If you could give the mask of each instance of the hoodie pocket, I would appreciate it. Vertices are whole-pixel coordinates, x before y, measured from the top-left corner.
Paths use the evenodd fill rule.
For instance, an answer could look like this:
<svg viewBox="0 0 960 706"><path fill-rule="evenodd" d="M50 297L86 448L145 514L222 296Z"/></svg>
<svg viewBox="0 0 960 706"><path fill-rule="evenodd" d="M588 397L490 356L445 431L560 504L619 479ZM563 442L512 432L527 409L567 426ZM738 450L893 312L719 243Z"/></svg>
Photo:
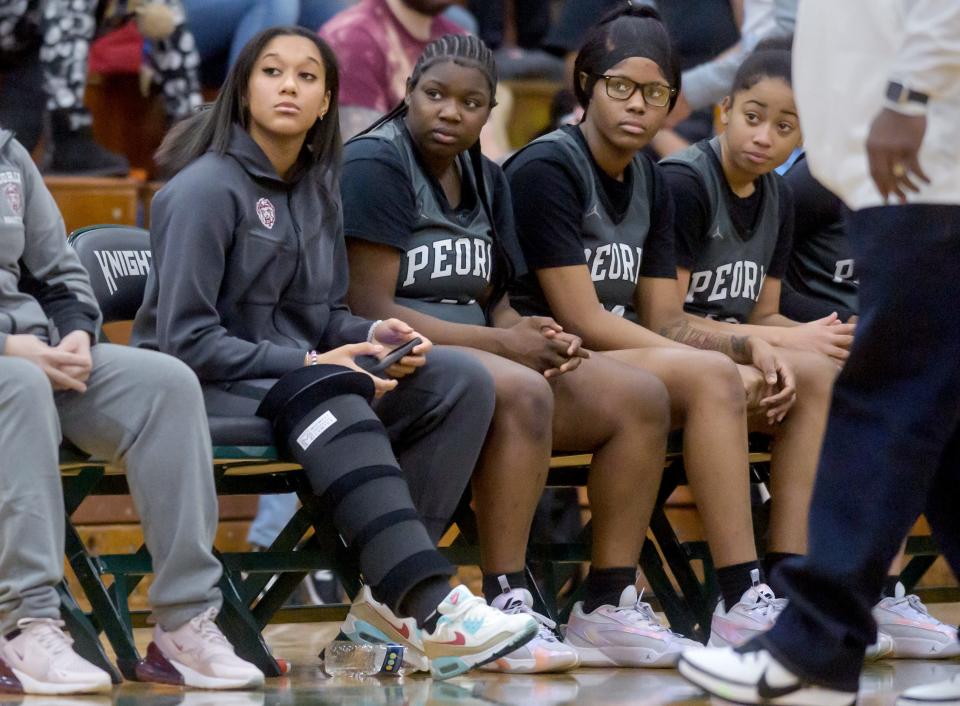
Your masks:
<svg viewBox="0 0 960 706"><path fill-rule="evenodd" d="M233 261L228 277L241 286L244 291L235 299L240 302L256 304L276 303L296 269L296 244L254 231L247 234L238 247L234 246Z"/></svg>

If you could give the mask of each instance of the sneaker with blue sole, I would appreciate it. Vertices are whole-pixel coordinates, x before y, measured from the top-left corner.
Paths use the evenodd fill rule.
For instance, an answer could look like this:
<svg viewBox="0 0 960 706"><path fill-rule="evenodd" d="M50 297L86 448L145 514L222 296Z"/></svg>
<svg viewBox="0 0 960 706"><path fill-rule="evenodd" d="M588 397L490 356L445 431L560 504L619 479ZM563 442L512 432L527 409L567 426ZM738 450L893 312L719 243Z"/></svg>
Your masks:
<svg viewBox="0 0 960 706"><path fill-rule="evenodd" d="M430 672L433 678L441 680L452 678L510 653L536 636L539 625L532 617L525 615L509 615L487 605L484 600L475 596L464 586L455 587L436 608L440 615L433 633L420 629L413 618L399 618L385 605L375 600L368 587L364 586L354 602L341 630L350 639L355 641L396 643L405 647L404 661L409 668Z"/></svg>

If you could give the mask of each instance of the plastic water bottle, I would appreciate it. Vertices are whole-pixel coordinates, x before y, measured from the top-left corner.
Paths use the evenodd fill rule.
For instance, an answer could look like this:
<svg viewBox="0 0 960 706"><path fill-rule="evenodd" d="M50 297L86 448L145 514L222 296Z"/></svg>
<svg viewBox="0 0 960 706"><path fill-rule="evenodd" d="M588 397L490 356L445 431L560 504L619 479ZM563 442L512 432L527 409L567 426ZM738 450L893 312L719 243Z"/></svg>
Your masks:
<svg viewBox="0 0 960 706"><path fill-rule="evenodd" d="M324 671L331 676L372 676L381 674L388 675L400 675L403 661L403 646L394 644L367 644L344 640L334 640L324 649Z"/></svg>

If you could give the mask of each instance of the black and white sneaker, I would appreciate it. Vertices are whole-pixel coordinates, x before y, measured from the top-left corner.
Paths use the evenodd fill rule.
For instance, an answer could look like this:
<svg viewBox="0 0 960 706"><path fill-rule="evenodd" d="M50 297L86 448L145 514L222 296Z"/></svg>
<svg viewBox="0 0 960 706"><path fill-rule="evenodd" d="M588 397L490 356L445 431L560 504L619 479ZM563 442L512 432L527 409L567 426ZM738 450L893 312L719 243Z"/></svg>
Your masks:
<svg viewBox="0 0 960 706"><path fill-rule="evenodd" d="M731 702L743 704L771 704L779 706L852 706L856 701L857 693L836 690L814 685L804 681L781 664L767 651L762 649L748 652L739 652L729 647L691 649L685 650L680 657L678 669L685 678L711 695Z"/></svg>

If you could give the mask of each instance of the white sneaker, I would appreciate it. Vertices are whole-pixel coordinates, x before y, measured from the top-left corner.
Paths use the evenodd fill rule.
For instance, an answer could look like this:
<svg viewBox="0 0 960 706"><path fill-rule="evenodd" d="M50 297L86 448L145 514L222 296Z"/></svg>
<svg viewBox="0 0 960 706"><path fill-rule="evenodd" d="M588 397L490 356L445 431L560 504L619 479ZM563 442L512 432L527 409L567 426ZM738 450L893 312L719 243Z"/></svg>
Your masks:
<svg viewBox="0 0 960 706"><path fill-rule="evenodd" d="M112 686L110 675L78 655L72 648L73 640L62 631L64 623L60 620L25 618L16 622L20 633L11 639L0 637L0 655L25 694L45 694L49 695L110 692Z"/></svg>
<svg viewBox="0 0 960 706"><path fill-rule="evenodd" d="M781 706L853 706L857 696L856 691L848 692L825 688L805 682L780 663L766 650L741 653L730 647L714 648L700 648L683 651L678 666L679 671L686 679L710 694L724 700L742 704L774 704Z"/></svg>
<svg viewBox="0 0 960 706"><path fill-rule="evenodd" d="M447 679L497 659L517 649L535 637L540 626L534 618L526 614L506 614L487 605L483 599L475 596L465 586L461 585L452 590L437 608L440 616L433 634L421 631L425 652L431 661L431 673L435 679Z"/></svg>
<svg viewBox="0 0 960 706"><path fill-rule="evenodd" d="M604 605L589 613L583 613L583 603L579 602L574 605L566 631L565 642L578 650L581 666L604 667L673 667L683 649L703 646L699 643L673 632L663 626L649 604L640 601L635 586L630 585L621 594L618 606Z"/></svg>
<svg viewBox="0 0 960 706"><path fill-rule="evenodd" d="M389 607L375 600L368 586L364 584L352 604L341 630L348 639L360 643L388 643L399 644L404 647L404 666L411 671L430 671L430 662L425 652L421 632L414 618L398 618Z"/></svg>
<svg viewBox="0 0 960 706"><path fill-rule="evenodd" d="M906 595L904 586L898 581L894 597L885 597L873 608L872 613L879 630L892 638L892 652L889 656L893 658L938 659L954 657L960 654L960 643L958 639L957 628L946 624L933 617L919 598L914 594Z"/></svg>
<svg viewBox="0 0 960 706"><path fill-rule="evenodd" d="M877 641L867 647L865 654L864 659L871 662L881 660L892 656L894 649L894 641L892 637L882 631L878 631L877 636Z"/></svg>
<svg viewBox="0 0 960 706"><path fill-rule="evenodd" d="M960 703L960 671L949 679L931 684L915 686L904 691L897 700L898 706L924 706L935 703L939 706L952 706Z"/></svg>
<svg viewBox="0 0 960 706"><path fill-rule="evenodd" d="M712 647L737 647L771 628L787 604L786 599L776 598L769 586L760 582L759 570L754 569L750 572L752 585L742 596L739 602L725 611L722 599L718 604L711 621L711 631L708 645Z"/></svg>
<svg viewBox="0 0 960 706"><path fill-rule="evenodd" d="M533 600L530 591L524 588L511 589L503 575L498 578L503 592L492 601L493 607L507 614L522 614L531 616L539 623L539 629L537 635L523 646L484 666L485 670L509 673L538 673L561 672L576 668L579 664L579 656L575 648L560 641L555 631L557 623L532 610Z"/></svg>
<svg viewBox="0 0 960 706"><path fill-rule="evenodd" d="M211 607L175 630L166 632L157 625L154 630L153 640L148 647L146 658L137 665L136 674L141 681L149 681L207 689L238 689L264 686L264 675L256 666L242 659L236 655L233 647L214 622L218 613L217 609Z"/></svg>

